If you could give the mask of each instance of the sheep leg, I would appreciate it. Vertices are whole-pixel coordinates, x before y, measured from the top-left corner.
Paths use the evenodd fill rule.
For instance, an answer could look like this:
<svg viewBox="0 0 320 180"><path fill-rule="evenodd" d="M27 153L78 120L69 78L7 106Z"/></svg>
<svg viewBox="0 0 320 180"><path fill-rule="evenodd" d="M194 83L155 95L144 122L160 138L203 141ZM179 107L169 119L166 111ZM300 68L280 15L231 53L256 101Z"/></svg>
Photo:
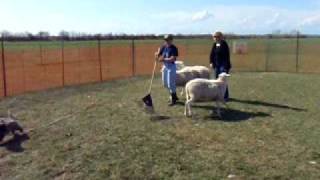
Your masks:
<svg viewBox="0 0 320 180"><path fill-rule="evenodd" d="M192 115L191 105L193 101L192 99L190 100L189 101L188 106L189 112L189 116L193 116Z"/></svg>
<svg viewBox="0 0 320 180"><path fill-rule="evenodd" d="M228 109L229 109L229 107L225 100L224 99L221 101L224 106Z"/></svg>
<svg viewBox="0 0 320 180"><path fill-rule="evenodd" d="M183 87L180 93L181 98L184 94L184 89Z"/></svg>
<svg viewBox="0 0 320 180"><path fill-rule="evenodd" d="M220 102L218 101L216 101L217 110L217 114L219 118L222 118L221 113L220 106Z"/></svg>
<svg viewBox="0 0 320 180"><path fill-rule="evenodd" d="M188 110L188 106L186 101L185 105L185 109L184 114L187 118L188 114L187 112Z"/></svg>
<svg viewBox="0 0 320 180"><path fill-rule="evenodd" d="M192 100L187 100L185 104L185 116L189 117L192 116L191 106Z"/></svg>

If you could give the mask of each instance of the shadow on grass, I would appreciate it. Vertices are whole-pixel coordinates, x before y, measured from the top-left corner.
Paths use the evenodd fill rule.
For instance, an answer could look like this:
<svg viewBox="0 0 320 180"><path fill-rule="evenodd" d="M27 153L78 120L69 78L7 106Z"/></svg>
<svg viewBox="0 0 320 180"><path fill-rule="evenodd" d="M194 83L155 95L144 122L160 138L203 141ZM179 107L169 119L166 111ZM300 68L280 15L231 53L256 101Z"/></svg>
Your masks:
<svg viewBox="0 0 320 180"><path fill-rule="evenodd" d="M152 115L150 118L151 121L156 121L154 122L159 121L163 121L170 120L170 117L168 116L159 115L155 114L156 115Z"/></svg>
<svg viewBox="0 0 320 180"><path fill-rule="evenodd" d="M168 116L161 115L154 110L154 107L146 106L143 101L144 100L137 100L135 101L139 108L140 107L146 114L150 115L150 120L155 122L160 121L165 121L170 120L170 117Z"/></svg>
<svg viewBox="0 0 320 180"><path fill-rule="evenodd" d="M232 102L245 103L243 104L257 105L264 106L277 108L286 109L302 112L308 111L307 110L307 109L298 108L296 107L292 107L285 105L278 104L265 102L259 101L253 100L255 101L249 100L244 100L232 98L231 97L229 101Z"/></svg>
<svg viewBox="0 0 320 180"><path fill-rule="evenodd" d="M271 117L271 115L267 113L263 112L250 112L242 111L234 109L226 108L221 108L222 114L222 118L220 118L215 115L205 116L204 119L207 120L218 120L228 122L239 122L249 120L251 120L257 117ZM194 105L191 107L196 108L209 110L213 110L213 107L211 106L198 106Z"/></svg>
<svg viewBox="0 0 320 180"><path fill-rule="evenodd" d="M24 147L23 149L22 144L25 140L26 141L30 139L28 135L27 134L17 135L19 134L15 135L13 135L15 136L11 139L1 144L0 143L0 147L4 147L5 148L9 151L16 153L20 153L24 151Z"/></svg>

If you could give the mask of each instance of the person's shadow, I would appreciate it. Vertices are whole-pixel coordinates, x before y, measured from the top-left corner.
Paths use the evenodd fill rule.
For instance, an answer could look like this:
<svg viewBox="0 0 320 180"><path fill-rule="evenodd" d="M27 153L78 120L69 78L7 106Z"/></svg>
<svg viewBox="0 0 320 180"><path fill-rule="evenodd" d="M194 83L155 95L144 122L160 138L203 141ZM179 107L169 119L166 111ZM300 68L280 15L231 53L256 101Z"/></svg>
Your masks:
<svg viewBox="0 0 320 180"><path fill-rule="evenodd" d="M30 139L30 137L26 134L17 134L13 136L12 139L5 141L7 142L2 142L0 143L0 147L4 147L5 148L9 151L11 152L18 153L24 152L25 149L22 146L23 142L24 142Z"/></svg>
<svg viewBox="0 0 320 180"><path fill-rule="evenodd" d="M229 99L230 102L234 102L246 104L255 105L270 107L276 108L285 109L296 111L302 112L303 111L307 111L307 109L298 108L296 107L292 107L285 105L278 104L274 103L265 102L254 100L244 100L232 98Z"/></svg>

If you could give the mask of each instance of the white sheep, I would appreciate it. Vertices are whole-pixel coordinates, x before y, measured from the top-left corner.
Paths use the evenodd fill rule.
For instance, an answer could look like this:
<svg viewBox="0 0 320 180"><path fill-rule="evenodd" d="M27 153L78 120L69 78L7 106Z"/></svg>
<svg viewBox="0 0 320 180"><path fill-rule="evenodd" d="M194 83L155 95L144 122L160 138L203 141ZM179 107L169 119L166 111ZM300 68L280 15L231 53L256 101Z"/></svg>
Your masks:
<svg viewBox="0 0 320 180"><path fill-rule="evenodd" d="M215 80L201 79L200 78L192 80L187 83L185 87L186 94L185 113L186 116L192 116L191 105L194 102L198 102L215 101L217 106L217 114L220 118L221 117L220 106L220 102L225 104L224 97L226 91L227 85L227 79L230 75L226 73L221 73L218 78L218 79Z"/></svg>
<svg viewBox="0 0 320 180"><path fill-rule="evenodd" d="M210 69L204 66L186 66L180 70L177 70L176 75L176 86L179 87L184 87L188 81L198 78L209 79L210 77ZM182 97L184 90L183 88L180 94Z"/></svg>
<svg viewBox="0 0 320 180"><path fill-rule="evenodd" d="M176 66L177 70L180 70L185 67L184 62L182 61L175 61Z"/></svg>
<svg viewBox="0 0 320 180"><path fill-rule="evenodd" d="M204 66L197 66L199 65L193 66L185 66L183 62L184 61L176 61L177 68L176 75L176 86L179 87L185 87L186 83L193 79L200 78L209 79L210 77L210 70L208 67ZM183 96L184 92L184 88L182 88L180 95ZM161 72L162 72L164 67L162 67Z"/></svg>
<svg viewBox="0 0 320 180"><path fill-rule="evenodd" d="M183 69L185 67L186 67L183 61L175 61L176 67L176 69L177 71ZM160 70L161 74L163 72L164 66L162 66L162 68Z"/></svg>

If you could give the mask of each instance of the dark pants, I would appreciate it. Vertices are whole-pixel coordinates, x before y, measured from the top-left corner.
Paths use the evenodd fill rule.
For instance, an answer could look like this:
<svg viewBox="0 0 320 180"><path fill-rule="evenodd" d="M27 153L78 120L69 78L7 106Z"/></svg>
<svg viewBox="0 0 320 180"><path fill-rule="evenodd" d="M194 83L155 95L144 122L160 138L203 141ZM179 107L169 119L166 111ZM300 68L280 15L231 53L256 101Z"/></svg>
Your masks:
<svg viewBox="0 0 320 180"><path fill-rule="evenodd" d="M229 69L227 69L223 67L216 67L215 70L215 77L218 78L219 74L224 73L222 72L229 73ZM228 87L227 87L224 97L225 101L228 101L229 99L229 94Z"/></svg>

